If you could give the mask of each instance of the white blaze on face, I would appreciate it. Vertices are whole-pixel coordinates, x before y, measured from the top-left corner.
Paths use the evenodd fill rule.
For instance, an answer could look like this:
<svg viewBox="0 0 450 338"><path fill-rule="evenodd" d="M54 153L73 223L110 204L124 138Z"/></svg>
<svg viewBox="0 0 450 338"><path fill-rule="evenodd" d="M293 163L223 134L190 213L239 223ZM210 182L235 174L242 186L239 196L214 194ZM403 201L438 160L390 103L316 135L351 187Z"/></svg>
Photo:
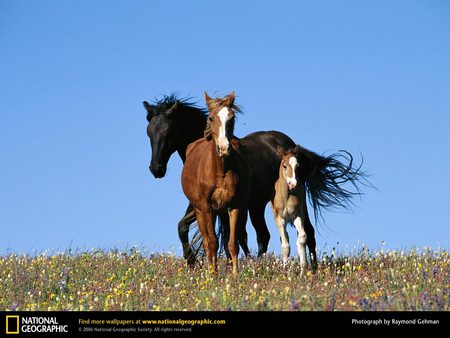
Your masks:
<svg viewBox="0 0 450 338"><path fill-rule="evenodd" d="M297 184L296 173L295 169L298 163L296 157L293 156L289 158L289 163L292 169L292 177L286 176L286 180L290 189L294 189L295 188Z"/></svg>
<svg viewBox="0 0 450 338"><path fill-rule="evenodd" d="M229 145L229 142L226 136L226 125L228 121L230 118L230 113L228 108L227 107L223 107L218 113L218 115L220 119L221 124L220 125L218 139L218 146L222 148L223 149L228 149Z"/></svg>

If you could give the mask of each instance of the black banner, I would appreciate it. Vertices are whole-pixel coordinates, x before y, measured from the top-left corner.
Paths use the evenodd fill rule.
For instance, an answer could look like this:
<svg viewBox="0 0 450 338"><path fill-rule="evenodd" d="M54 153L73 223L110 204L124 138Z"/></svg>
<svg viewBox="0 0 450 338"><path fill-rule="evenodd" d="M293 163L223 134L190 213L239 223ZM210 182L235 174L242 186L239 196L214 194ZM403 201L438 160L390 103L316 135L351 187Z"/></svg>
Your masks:
<svg viewBox="0 0 450 338"><path fill-rule="evenodd" d="M245 332L250 332L256 335L273 335L286 332L303 332L310 329L315 330L330 329L334 331L375 329L388 330L428 330L438 330L449 329L450 312L1 312L0 319L0 336L12 334L23 336L33 336L45 334L51 336L71 336L84 337L120 335L132 337L137 336L159 336L197 337L201 336L218 337Z"/></svg>

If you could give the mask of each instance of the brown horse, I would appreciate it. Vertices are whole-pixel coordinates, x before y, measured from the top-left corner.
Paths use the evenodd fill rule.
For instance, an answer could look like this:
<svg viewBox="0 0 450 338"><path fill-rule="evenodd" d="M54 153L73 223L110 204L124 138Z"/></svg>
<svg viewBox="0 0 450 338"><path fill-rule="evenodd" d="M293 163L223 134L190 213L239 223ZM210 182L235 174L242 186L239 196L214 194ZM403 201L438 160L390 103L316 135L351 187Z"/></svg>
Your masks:
<svg viewBox="0 0 450 338"><path fill-rule="evenodd" d="M274 215L277 227L280 234L282 251L283 263L287 264L290 253L289 237L286 228L288 223L293 224L297 230L297 247L301 268L301 275L304 275L307 266L306 251L307 236L315 236L311 232L307 235L307 219L306 190L304 184L300 179L299 173L302 169L299 159L301 148L298 146L287 151L281 148L277 148L282 158L279 170L279 177L275 185L275 194L271 201L271 205ZM315 252L310 251L311 261L314 265L315 257Z"/></svg>
<svg viewBox="0 0 450 338"><path fill-rule="evenodd" d="M217 272L217 254L218 246L216 234L214 230L215 219L218 214L229 214L229 228L227 234L228 249L231 256L233 273L238 273L238 258L239 248L237 239L245 230L248 207L248 198L251 186L250 181L251 175L240 148L240 141L233 136L234 129L235 113L240 110L234 103L235 96L233 92L223 98L211 99L205 91L205 98L209 113L208 119L210 131L210 140L200 139L188 146L186 154L186 160L182 173L182 187L185 194L193 206L203 240L203 246L212 271Z"/></svg>

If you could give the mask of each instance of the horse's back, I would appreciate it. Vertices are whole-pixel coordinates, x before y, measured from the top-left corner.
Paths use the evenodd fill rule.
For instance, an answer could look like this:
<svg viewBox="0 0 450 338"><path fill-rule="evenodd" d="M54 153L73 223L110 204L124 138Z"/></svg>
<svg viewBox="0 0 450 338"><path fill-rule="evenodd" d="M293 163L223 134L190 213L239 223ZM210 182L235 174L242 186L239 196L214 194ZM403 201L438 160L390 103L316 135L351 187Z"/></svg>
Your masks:
<svg viewBox="0 0 450 338"><path fill-rule="evenodd" d="M245 158L248 165L252 170L252 204L259 205L266 204L273 195L275 182L278 178L281 159L276 148L280 147L286 150L295 147L295 142L285 134L277 131L259 131L250 134L240 140L241 149L245 154Z"/></svg>
<svg viewBox="0 0 450 338"><path fill-rule="evenodd" d="M248 135L241 139L241 142L246 146L253 144L255 144L259 147L265 148L269 146L272 151L276 151L277 147L280 147L287 150L287 149L295 147L295 143L290 137L283 133L278 131L270 130L272 131L260 131L254 132Z"/></svg>

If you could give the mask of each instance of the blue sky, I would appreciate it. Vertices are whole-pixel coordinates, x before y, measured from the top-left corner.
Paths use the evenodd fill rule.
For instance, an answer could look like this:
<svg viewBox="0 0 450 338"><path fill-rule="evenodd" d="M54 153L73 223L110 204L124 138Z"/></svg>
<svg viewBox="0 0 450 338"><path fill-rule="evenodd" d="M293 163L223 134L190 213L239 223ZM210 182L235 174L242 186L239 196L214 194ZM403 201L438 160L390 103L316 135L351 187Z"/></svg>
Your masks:
<svg viewBox="0 0 450 338"><path fill-rule="evenodd" d="M170 161L167 176L159 181L149 174L150 150L142 101L175 91L198 98L203 106L203 91L221 94L234 90L246 113L238 119L235 133L240 137L257 130L279 130L288 134L299 144L320 153L346 149L357 155L361 152L377 191L368 189L352 213L325 212L326 227L319 225L318 250L328 250L335 245L343 251L365 243L370 249L389 248L403 249L414 246L450 249L450 187L450 3L446 1L237 1L217 2L195 1L37 1L1 0L0 10L0 252L29 252L46 250L105 248L141 245L152 251L181 251L176 225L187 205L180 183L181 162L175 154ZM271 235L270 251L280 252L279 238L269 206L266 213ZM248 224L250 249L257 249L253 228ZM295 253L294 232L291 228L291 244Z"/></svg>

